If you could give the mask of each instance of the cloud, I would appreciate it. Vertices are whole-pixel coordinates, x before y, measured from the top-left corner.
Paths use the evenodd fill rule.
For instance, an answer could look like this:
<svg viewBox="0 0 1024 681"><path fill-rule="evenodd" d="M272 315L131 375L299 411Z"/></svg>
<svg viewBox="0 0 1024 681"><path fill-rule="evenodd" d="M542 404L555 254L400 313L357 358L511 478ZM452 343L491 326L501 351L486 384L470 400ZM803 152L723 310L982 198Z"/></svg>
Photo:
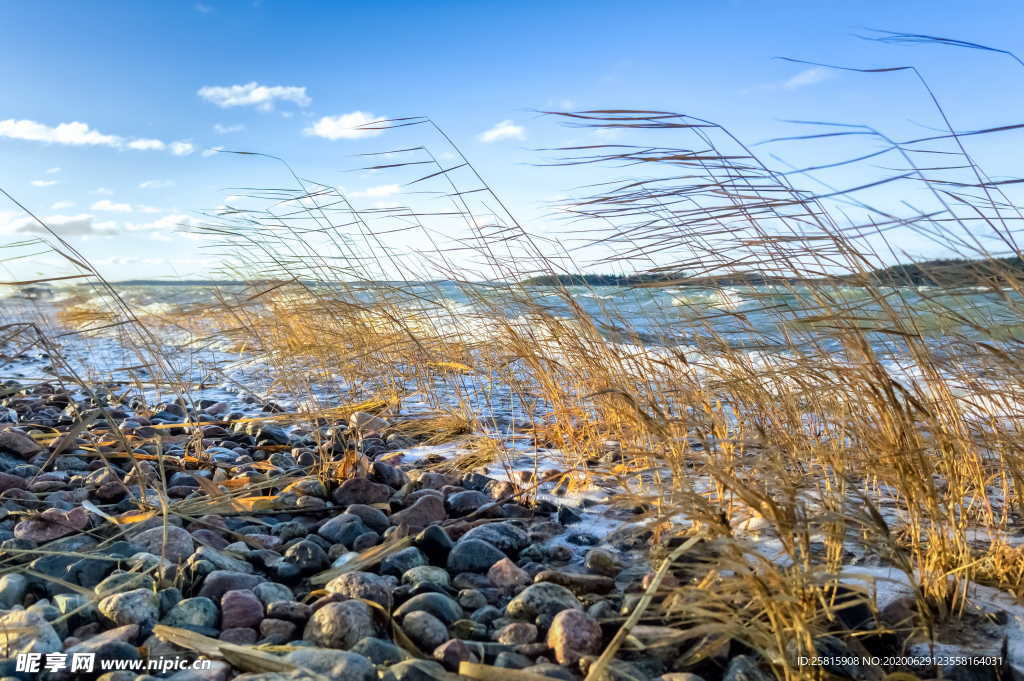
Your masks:
<svg viewBox="0 0 1024 681"><path fill-rule="evenodd" d="M225 148L222 146L215 146L210 148L205 149L201 154L202 157L210 157L215 155Z"/></svg>
<svg viewBox="0 0 1024 681"><path fill-rule="evenodd" d="M40 187L44 187L53 186L59 182L56 180L34 180L30 182L33 186Z"/></svg>
<svg viewBox="0 0 1024 681"><path fill-rule="evenodd" d="M148 189L166 188L174 186L175 182L171 180L149 180L141 182L138 186L139 188Z"/></svg>
<svg viewBox="0 0 1024 681"><path fill-rule="evenodd" d="M332 140L343 139L357 139L375 136L382 133L383 129L367 129L363 127L382 118L362 111L355 111L335 116L324 116L303 131L307 135L316 136Z"/></svg>
<svg viewBox="0 0 1024 681"><path fill-rule="evenodd" d="M105 199L94 202L90 207L92 210L108 212L132 212L132 205L125 203L115 203L106 199Z"/></svg>
<svg viewBox="0 0 1024 681"><path fill-rule="evenodd" d="M228 125L224 125L217 123L212 126L215 133L221 135L234 133L244 131L247 126L240 124Z"/></svg>
<svg viewBox="0 0 1024 681"><path fill-rule="evenodd" d="M172 153L177 156L187 156L194 152L194 146L192 143L185 141L175 141L170 144L170 148Z"/></svg>
<svg viewBox="0 0 1024 681"><path fill-rule="evenodd" d="M479 139L487 144L506 139L514 139L521 140L525 139L525 129L521 126L517 125L511 120L505 120L496 124L495 126L479 135Z"/></svg>
<svg viewBox="0 0 1024 681"><path fill-rule="evenodd" d="M57 201L51 205L51 210L57 211L72 207L76 205L75 202L69 201Z"/></svg>
<svg viewBox="0 0 1024 681"><path fill-rule="evenodd" d="M65 236L79 236L110 233L112 226L108 223L93 223L94 216L89 214L68 215L56 214L43 217L42 221L60 235ZM33 219L28 217L21 217L14 219L7 219L0 227L0 232L10 234L14 233L43 234L49 234L49 232Z"/></svg>
<svg viewBox="0 0 1024 681"><path fill-rule="evenodd" d="M816 84L832 78L835 74L832 70L821 67L813 67L800 72L783 83L782 88L792 90Z"/></svg>
<svg viewBox="0 0 1024 681"><path fill-rule="evenodd" d="M190 216L185 214L170 214L147 223L125 223L125 231L182 231L198 224L196 220Z"/></svg>
<svg viewBox="0 0 1024 681"><path fill-rule="evenodd" d="M401 190L400 186L395 184L383 185L371 187L365 190L350 193L352 197L365 198L381 198L398 194Z"/></svg>
<svg viewBox="0 0 1024 681"><path fill-rule="evenodd" d="M128 148L136 150L163 150L166 148L166 144L162 141L157 139L135 139L127 143Z"/></svg>
<svg viewBox="0 0 1024 681"><path fill-rule="evenodd" d="M161 209L157 207L145 205L135 205L134 210L137 212L148 214L153 214L161 212Z"/></svg>
<svg viewBox="0 0 1024 681"><path fill-rule="evenodd" d="M199 2L194 5L195 10L200 13L205 14L209 14L215 10L212 6Z"/></svg>
<svg viewBox="0 0 1024 681"><path fill-rule="evenodd" d="M96 189L91 191L90 193L96 195L112 195L115 193L111 189L104 187L99 187Z"/></svg>
<svg viewBox="0 0 1024 681"><path fill-rule="evenodd" d="M48 174L53 174L57 173L61 171L61 167L52 167L54 168L50 168L45 172Z"/></svg>
<svg viewBox="0 0 1024 681"><path fill-rule="evenodd" d="M102 133L81 122L61 123L54 127L35 121L24 119L0 120L0 137L51 144L74 146L104 146L117 149L147 150L163 150L169 147L174 155L186 155L191 152L191 144L184 142L174 142L169 145L158 139L148 138L125 138L121 136ZM189 150L183 153L178 152L186 144ZM60 168L47 171L56 173Z"/></svg>
<svg viewBox="0 0 1024 681"><path fill-rule="evenodd" d="M203 86L197 92L198 96L222 108L245 106L252 106L264 111L271 111L277 101L293 103L300 107L308 107L312 100L306 93L306 88L297 86L265 86L253 81L243 85L217 86Z"/></svg>

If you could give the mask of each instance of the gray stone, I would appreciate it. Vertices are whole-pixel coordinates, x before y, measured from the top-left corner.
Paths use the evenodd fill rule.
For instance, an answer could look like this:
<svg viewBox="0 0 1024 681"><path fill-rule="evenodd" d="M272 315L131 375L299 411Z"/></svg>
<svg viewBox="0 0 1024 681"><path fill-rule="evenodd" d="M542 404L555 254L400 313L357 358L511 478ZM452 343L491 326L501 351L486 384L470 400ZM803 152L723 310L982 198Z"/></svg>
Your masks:
<svg viewBox="0 0 1024 681"><path fill-rule="evenodd" d="M329 603L323 606L313 614L306 626L303 638L323 647L349 649L362 638L375 636L376 629L370 607L360 600L348 600L340 602Z"/></svg>
<svg viewBox="0 0 1024 681"><path fill-rule="evenodd" d="M4 630L4 653L12 657L20 653L47 653L63 650L62 641L53 627L40 613L23 610L13 610L0 616L0 630Z"/></svg>
<svg viewBox="0 0 1024 681"><path fill-rule="evenodd" d="M200 590L199 595L218 602L227 591L243 589L252 589L260 582L264 581L262 577L252 574L223 570L214 570L207 575Z"/></svg>
<svg viewBox="0 0 1024 681"><path fill-rule="evenodd" d="M428 562L426 557L417 547L409 547L389 555L382 563L380 567L380 573L386 575L401 576L407 571L413 568L427 565Z"/></svg>
<svg viewBox="0 0 1024 681"><path fill-rule="evenodd" d="M364 656L371 660L375 665L390 665L402 661L409 657L402 649L389 641L373 637L368 637L359 640L352 648L351 650Z"/></svg>
<svg viewBox="0 0 1024 681"><path fill-rule="evenodd" d="M774 676L759 668L757 662L753 657L745 655L739 655L732 658L723 677L723 681L773 681Z"/></svg>
<svg viewBox="0 0 1024 681"><path fill-rule="evenodd" d="M291 601L294 597L293 591L285 585L274 582L262 582L251 589L263 603L267 606L276 601Z"/></svg>
<svg viewBox="0 0 1024 681"><path fill-rule="evenodd" d="M422 565L406 570L402 575L401 579L402 583L411 585L426 584L432 584L446 587L450 585L450 577L447 571L441 568L427 565Z"/></svg>
<svg viewBox="0 0 1024 681"><path fill-rule="evenodd" d="M144 551L158 556L162 556L175 563L184 561L193 553L195 546L193 539L189 532L183 528L171 525L164 527L158 527L147 530L133 537L132 542L140 546Z"/></svg>
<svg viewBox="0 0 1024 681"><path fill-rule="evenodd" d="M136 624L143 630L149 630L159 620L159 603L153 591L146 589L136 589L126 592L113 594L105 597L99 601L98 608L101 614L116 625L120 626L132 624Z"/></svg>
<svg viewBox="0 0 1024 681"><path fill-rule="evenodd" d="M204 597L197 597L184 599L171 608L161 621L161 623L170 626L188 629L209 635L210 631L216 631L220 616L218 607L211 599Z"/></svg>
<svg viewBox="0 0 1024 681"><path fill-rule="evenodd" d="M443 622L446 626L461 618L463 614L462 609L455 600L441 593L424 593L413 597L406 601L394 611L394 617L401 618L407 614L416 611L424 611L431 614Z"/></svg>
<svg viewBox="0 0 1024 681"><path fill-rule="evenodd" d="M468 539L464 537L454 545L446 560L448 569L452 573L469 572L486 573L495 563L507 558L506 554L492 544L478 539Z"/></svg>
<svg viewBox="0 0 1024 681"><path fill-rule="evenodd" d="M390 610L392 600L391 596L392 586L391 582L373 573L356 571L342 574L328 582L325 588L329 593L337 593L350 598L359 598L369 600L377 603Z"/></svg>
<svg viewBox="0 0 1024 681"><path fill-rule="evenodd" d="M506 609L509 616L516 619L536 622L543 627L560 612L567 609L574 609L581 610L582 606L571 591L561 586L546 582L540 582L527 587L509 603Z"/></svg>
<svg viewBox="0 0 1024 681"><path fill-rule="evenodd" d="M419 648L424 651L432 651L449 639L447 626L440 620L428 612L421 610L415 610L407 614L402 621L402 629L415 644Z"/></svg>
<svg viewBox="0 0 1024 681"><path fill-rule="evenodd" d="M508 554L514 554L526 547L529 543L528 534L524 529L510 522L499 522L480 525L471 529L462 536L461 541L473 539L481 540L489 543Z"/></svg>
<svg viewBox="0 0 1024 681"><path fill-rule="evenodd" d="M0 609L9 609L17 605L21 605L28 588L29 580L25 575L11 572L0 577Z"/></svg>
<svg viewBox="0 0 1024 681"><path fill-rule="evenodd" d="M302 668L338 681L376 681L376 673L372 662L363 655L359 653L319 647L309 647L294 650L285 656L284 660Z"/></svg>

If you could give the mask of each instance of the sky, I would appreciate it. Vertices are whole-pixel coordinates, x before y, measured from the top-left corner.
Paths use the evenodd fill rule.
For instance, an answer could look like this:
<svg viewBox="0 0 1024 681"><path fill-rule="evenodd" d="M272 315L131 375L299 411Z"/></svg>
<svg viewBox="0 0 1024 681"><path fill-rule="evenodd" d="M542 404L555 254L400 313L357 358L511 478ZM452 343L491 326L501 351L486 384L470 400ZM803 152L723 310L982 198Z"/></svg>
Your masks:
<svg viewBox="0 0 1024 681"><path fill-rule="evenodd" d="M1003 55L931 45L891 45L862 39L872 29L934 34L1024 52L1019 31L1024 10L1019 2L936 3L932 2L713 1L641 2L306 2L299 0L116 2L17 2L0 2L0 187L55 229L111 279L215 277L219 260L188 227L246 187L283 187L291 181L281 165L261 158L218 153L219 149L259 152L285 158L301 175L338 188L368 204L400 200L410 187L363 170L360 154L392 147L391 135L355 130L360 123L384 117L427 115L448 134L524 225L539 233L555 233L550 204L593 176L545 166L545 148L603 141L596 131L574 129L538 112L616 107L671 110L717 121L748 143L808 132L790 119L869 124L894 136L920 136L942 124L921 88L908 73L860 74L783 61L780 56L863 68L915 64L929 81L956 128L971 129L1018 123L1024 69ZM13 244L0 274L10 281L63 272L68 265L27 240L44 237L19 207L0 196L0 244ZM974 140L994 174L1011 174L1009 149L1019 148L1019 137L1008 135L996 140ZM840 158L847 150L840 140L832 147L797 145L772 150L793 165ZM926 254L931 245L911 240L899 246Z"/></svg>

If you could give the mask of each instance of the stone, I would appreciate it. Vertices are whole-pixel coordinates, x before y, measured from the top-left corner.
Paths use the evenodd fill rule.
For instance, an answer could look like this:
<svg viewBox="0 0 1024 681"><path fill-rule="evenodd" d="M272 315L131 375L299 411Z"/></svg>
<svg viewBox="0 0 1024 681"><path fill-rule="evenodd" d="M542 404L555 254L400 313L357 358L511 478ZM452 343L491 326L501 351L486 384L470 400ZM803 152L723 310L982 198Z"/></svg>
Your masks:
<svg viewBox="0 0 1024 681"><path fill-rule="evenodd" d="M290 546L284 553L284 559L293 563L299 568L300 574L311 574L322 570L329 562L327 554L321 546L312 540L302 540Z"/></svg>
<svg viewBox="0 0 1024 681"><path fill-rule="evenodd" d="M503 644L516 645L520 645L532 643L536 641L538 636L538 630L535 624L525 622L512 622L499 629L494 635L494 640Z"/></svg>
<svg viewBox="0 0 1024 681"><path fill-rule="evenodd" d="M209 598L218 602L227 591L245 589L252 589L264 579L257 575L225 570L214 570L208 574L203 583L198 595Z"/></svg>
<svg viewBox="0 0 1024 681"><path fill-rule="evenodd" d="M175 563L182 562L192 555L195 548L195 544L191 535L186 529L172 525L164 527L156 527L140 533L132 538L132 542L147 552L158 556L162 556Z"/></svg>
<svg viewBox="0 0 1024 681"><path fill-rule="evenodd" d="M395 681L446 681L451 677L441 664L433 660L411 659L394 664L387 668L384 678L389 678Z"/></svg>
<svg viewBox="0 0 1024 681"><path fill-rule="evenodd" d="M390 611L392 600L391 594L392 588L391 583L382 577L372 573L355 571L342 574L328 582L325 587L328 592L342 595L347 598L362 599L374 601Z"/></svg>
<svg viewBox="0 0 1024 681"><path fill-rule="evenodd" d="M16 430L8 428L0 432L0 451L12 454L24 458L28 458L42 451L42 447L26 434Z"/></svg>
<svg viewBox="0 0 1024 681"><path fill-rule="evenodd" d="M401 580L403 584L415 585L424 584L432 584L444 587L450 586L450 577L447 571L441 568L424 564L409 569L402 573Z"/></svg>
<svg viewBox="0 0 1024 681"><path fill-rule="evenodd" d="M462 536L461 541L474 539L488 542L507 554L513 554L517 553L529 544L528 534L525 530L511 522L498 522L480 525L471 529Z"/></svg>
<svg viewBox="0 0 1024 681"><path fill-rule="evenodd" d="M281 619L297 623L305 623L312 613L311 607L307 604L295 601L275 601L266 605L266 613L267 617Z"/></svg>
<svg viewBox="0 0 1024 681"><path fill-rule="evenodd" d="M445 505L449 513L454 517L459 517L467 515L487 506L494 502L491 498L479 491L470 490L450 494L445 501Z"/></svg>
<svg viewBox="0 0 1024 681"><path fill-rule="evenodd" d="M103 616L118 626L137 624L142 631L150 630L159 618L159 606L157 598L152 590L142 588L110 595L99 601L98 609Z"/></svg>
<svg viewBox="0 0 1024 681"><path fill-rule="evenodd" d="M0 631L4 631L3 640L4 654L12 657L20 653L48 653L62 650L63 646L60 637L44 616L38 613L25 610L12 610L0 616Z"/></svg>
<svg viewBox="0 0 1024 681"><path fill-rule="evenodd" d="M482 592L476 589L468 588L460 589L458 596L458 603L467 611L472 611L485 606L488 602L487 596Z"/></svg>
<svg viewBox="0 0 1024 681"><path fill-rule="evenodd" d="M553 650L556 661L564 665L575 665L583 655L598 655L601 651L602 631L598 622L580 610L574 609L567 609L556 614L551 623L547 637L547 646Z"/></svg>
<svg viewBox="0 0 1024 681"><path fill-rule="evenodd" d="M340 602L328 603L315 612L309 620L303 634L303 638L323 647L349 649L362 638L375 636L376 630L372 613L369 606L358 600L348 600Z"/></svg>
<svg viewBox="0 0 1024 681"><path fill-rule="evenodd" d="M426 557L418 548L410 546L394 553L390 555L382 561L379 571L383 575L387 575L400 576L410 569L421 566L425 566L428 562Z"/></svg>
<svg viewBox="0 0 1024 681"><path fill-rule="evenodd" d="M156 583L152 576L140 573L119 571L111 574L94 587L97 596L101 597L120 592L136 589L145 589L151 591L155 590Z"/></svg>
<svg viewBox="0 0 1024 681"><path fill-rule="evenodd" d="M490 567L487 573L488 578L493 585L499 588L511 590L519 586L523 586L530 583L530 578L527 572L518 566L506 557L500 560Z"/></svg>
<svg viewBox="0 0 1024 681"><path fill-rule="evenodd" d="M21 605L28 588L29 580L25 575L18 573L11 572L0 576L0 609L9 609L17 605Z"/></svg>
<svg viewBox="0 0 1024 681"><path fill-rule="evenodd" d="M254 592L248 589L226 591L220 600L221 612L221 628L257 628L264 615L264 606Z"/></svg>
<svg viewBox="0 0 1024 681"><path fill-rule="evenodd" d="M420 549L434 565L444 565L450 552L454 545L444 528L438 525L431 525L416 535L413 540L413 545Z"/></svg>
<svg viewBox="0 0 1024 681"><path fill-rule="evenodd" d="M515 619L530 621L543 620L537 623L542 625L544 620L548 621L563 610L572 609L581 610L582 606L571 591L559 585L547 582L540 582L529 586L508 603L506 610L508 615Z"/></svg>
<svg viewBox="0 0 1024 681"><path fill-rule="evenodd" d="M601 575L593 575L572 573L555 570L543 570L534 576L534 582L547 582L557 584L565 587L577 594L585 594L589 593L604 594L609 593L614 587L614 579Z"/></svg>
<svg viewBox="0 0 1024 681"><path fill-rule="evenodd" d="M292 601L294 594L287 586L274 582L261 582L251 589L266 606L277 601Z"/></svg>
<svg viewBox="0 0 1024 681"><path fill-rule="evenodd" d="M162 619L161 623L170 626L188 629L209 635L209 631L216 630L220 616L218 607L211 599L203 597L196 597L182 600L172 607Z"/></svg>
<svg viewBox="0 0 1024 681"><path fill-rule="evenodd" d="M349 427L365 435L382 431L387 429L391 425L387 420L364 411L356 411L349 416Z"/></svg>
<svg viewBox="0 0 1024 681"><path fill-rule="evenodd" d="M737 655L731 659L723 677L722 681L772 681L775 676L759 668L757 662L753 657L746 655Z"/></svg>
<svg viewBox="0 0 1024 681"><path fill-rule="evenodd" d="M423 593L410 598L395 609L393 616L398 619L414 611L424 611L431 614L443 622L446 626L461 618L463 614L462 609L455 600L441 593ZM436 645L429 648L431 651Z"/></svg>
<svg viewBox="0 0 1024 681"><path fill-rule="evenodd" d="M268 617L259 622L259 633L262 640L268 643L279 644L284 644L294 639L298 628L296 622Z"/></svg>
<svg viewBox="0 0 1024 681"><path fill-rule="evenodd" d="M491 567L500 561L507 558L506 554L492 544L482 540L462 538L457 542L448 555L447 564L448 570L453 573L468 572L487 573Z"/></svg>
<svg viewBox="0 0 1024 681"><path fill-rule="evenodd" d="M402 620L402 629L418 648L427 651L432 651L448 639L448 629L442 621L428 612L421 610L416 610L406 614Z"/></svg>
<svg viewBox="0 0 1024 681"><path fill-rule="evenodd" d="M448 669L452 671L457 671L461 662L477 662L476 656L472 653L467 645L462 641L458 639L450 639L433 650L433 658L441 663Z"/></svg>
<svg viewBox="0 0 1024 681"><path fill-rule="evenodd" d="M343 544L349 546L361 535L370 531L358 516L346 514L340 514L324 523L317 531L319 535L334 544Z"/></svg>
<svg viewBox="0 0 1024 681"><path fill-rule="evenodd" d="M565 667L556 664L548 663L543 663L539 664L534 664L524 668L522 671L530 674L557 679L564 681L579 681L579 676ZM618 679L610 674L605 677L608 681L627 681L624 679Z"/></svg>
<svg viewBox="0 0 1024 681"><path fill-rule="evenodd" d="M67 511L62 511L56 508L48 508L37 516L28 518L18 523L14 528L14 536L18 539L25 539L39 543L43 543L72 534L81 533L89 524L89 513L84 507L77 507Z"/></svg>
<svg viewBox="0 0 1024 681"><path fill-rule="evenodd" d="M595 548L588 551L585 557L584 562L585 567L591 572L613 578L621 572L623 567L614 555L610 551Z"/></svg>
<svg viewBox="0 0 1024 681"><path fill-rule="evenodd" d="M375 507L364 504L352 504L346 508L345 513L359 517L366 526L377 533L383 533L391 524L390 520L384 512Z"/></svg>
<svg viewBox="0 0 1024 681"><path fill-rule="evenodd" d="M427 495L420 498L408 508L402 511L392 514L391 519L394 524L406 526L410 532L418 532L433 524L440 523L447 518L443 500L435 495Z"/></svg>
<svg viewBox="0 0 1024 681"><path fill-rule="evenodd" d="M333 500L339 505L344 506L355 504L369 505L387 502L393 492L391 487L385 484L374 482L366 478L350 478L341 484L332 495Z"/></svg>
<svg viewBox="0 0 1024 681"><path fill-rule="evenodd" d="M217 639L239 645L250 645L255 643L258 638L258 634L256 630L250 627L230 627L222 630Z"/></svg>
<svg viewBox="0 0 1024 681"><path fill-rule="evenodd" d="M379 638L372 637L368 637L359 640L351 649L352 651L360 654L368 658L376 665L390 665L401 661L409 657L403 650L396 645L390 642Z"/></svg>
<svg viewBox="0 0 1024 681"><path fill-rule="evenodd" d="M503 668L514 669L522 669L533 664L533 660L519 653L508 651L503 651L495 655L494 666Z"/></svg>

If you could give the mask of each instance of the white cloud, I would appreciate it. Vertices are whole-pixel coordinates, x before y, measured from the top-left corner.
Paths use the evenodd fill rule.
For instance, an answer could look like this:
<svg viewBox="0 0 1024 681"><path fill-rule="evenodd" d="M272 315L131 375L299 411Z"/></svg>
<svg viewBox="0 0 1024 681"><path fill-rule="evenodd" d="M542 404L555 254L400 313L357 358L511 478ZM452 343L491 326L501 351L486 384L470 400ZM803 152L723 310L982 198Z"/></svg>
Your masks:
<svg viewBox="0 0 1024 681"><path fill-rule="evenodd" d="M30 182L33 186L40 187L44 187L53 186L59 182L56 180L34 180Z"/></svg>
<svg viewBox="0 0 1024 681"><path fill-rule="evenodd" d="M205 149L201 154L202 157L210 157L215 155L225 148L222 146L216 146L209 148Z"/></svg>
<svg viewBox="0 0 1024 681"><path fill-rule="evenodd" d="M369 124L382 118L362 111L355 111L335 116L325 116L321 118L312 125L304 130L305 134L333 140L342 139L355 139L381 135L382 129L364 128Z"/></svg>
<svg viewBox="0 0 1024 681"><path fill-rule="evenodd" d="M186 155L191 152L191 144L186 142L175 142L168 145L159 139L147 138L128 138L102 133L81 122L61 123L54 127L35 121L24 119L7 119L0 121L0 137L53 144L76 146L104 146L117 149L147 150L163 150L169 147L174 155ZM57 168L46 172L57 172L61 169ZM187 145L188 151L181 152Z"/></svg>
<svg viewBox="0 0 1024 681"><path fill-rule="evenodd" d="M271 111L277 101L289 101L301 107L307 107L312 101L306 93L306 88L297 86L267 86L254 82L242 85L218 86L203 86L197 92L198 96L209 101L222 108L245 106L253 106L264 111Z"/></svg>
<svg viewBox="0 0 1024 681"><path fill-rule="evenodd" d="M115 203L107 199L103 199L92 204L90 208L93 210L109 212L132 212L132 205L125 203Z"/></svg>
<svg viewBox="0 0 1024 681"><path fill-rule="evenodd" d="M158 139L135 139L127 143L128 148L136 150L162 150L166 148L166 144L162 141Z"/></svg>
<svg viewBox="0 0 1024 681"><path fill-rule="evenodd" d="M194 5L196 11L203 14L208 14L213 12L214 10L212 6L199 2Z"/></svg>
<svg viewBox="0 0 1024 681"><path fill-rule="evenodd" d="M141 182L138 186L139 188L148 189L165 188L174 186L175 182L171 180L149 180Z"/></svg>
<svg viewBox="0 0 1024 681"><path fill-rule="evenodd" d="M172 153L177 156L187 156L194 152L194 146L192 143L184 141L175 141L170 144L170 148Z"/></svg>
<svg viewBox="0 0 1024 681"><path fill-rule="evenodd" d="M63 236L79 236L108 233L110 228L104 223L93 223L94 216L89 214L68 215L56 214L43 217L41 221ZM6 214L7 220L0 227L0 232L9 234L16 233L49 234L35 219L27 217L11 218L10 214Z"/></svg>
<svg viewBox="0 0 1024 681"><path fill-rule="evenodd" d="M390 185L383 185L371 187L361 191L352 192L351 196L361 198L381 198L398 194L401 190L399 185L392 184Z"/></svg>
<svg viewBox="0 0 1024 681"><path fill-rule="evenodd" d="M813 67L800 72L783 83L782 88L792 90L807 86L816 84L829 79L835 75L832 70L821 67Z"/></svg>
<svg viewBox="0 0 1024 681"><path fill-rule="evenodd" d="M246 130L245 125L240 124L228 125L224 125L217 123L212 126L215 133L220 135L240 132Z"/></svg>
<svg viewBox="0 0 1024 681"><path fill-rule="evenodd" d="M50 168L45 172L48 174L53 174L57 173L61 171L61 167L52 167L54 168Z"/></svg>
<svg viewBox="0 0 1024 681"><path fill-rule="evenodd" d="M517 125L511 120L505 120L496 124L495 126L479 135L479 139L486 143L490 143L506 139L516 139L521 140L525 139L525 129L521 126Z"/></svg>
<svg viewBox="0 0 1024 681"><path fill-rule="evenodd" d="M152 206L144 205L135 205L134 209L136 212L148 214L153 214L157 213L162 212L160 208Z"/></svg>
<svg viewBox="0 0 1024 681"><path fill-rule="evenodd" d="M79 122L61 123L55 127L51 127L39 122L28 120L7 119L0 122L0 136L15 139L80 146L85 145L119 146L121 140L118 136L104 134L92 129L85 123Z"/></svg>
<svg viewBox="0 0 1024 681"><path fill-rule="evenodd" d="M104 187L99 187L96 189L91 191L90 193L96 195L112 195L115 193L111 189Z"/></svg>
<svg viewBox="0 0 1024 681"><path fill-rule="evenodd" d="M72 207L76 205L75 202L69 201L57 201L51 205L51 210L57 211Z"/></svg>

